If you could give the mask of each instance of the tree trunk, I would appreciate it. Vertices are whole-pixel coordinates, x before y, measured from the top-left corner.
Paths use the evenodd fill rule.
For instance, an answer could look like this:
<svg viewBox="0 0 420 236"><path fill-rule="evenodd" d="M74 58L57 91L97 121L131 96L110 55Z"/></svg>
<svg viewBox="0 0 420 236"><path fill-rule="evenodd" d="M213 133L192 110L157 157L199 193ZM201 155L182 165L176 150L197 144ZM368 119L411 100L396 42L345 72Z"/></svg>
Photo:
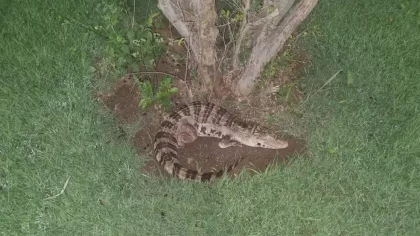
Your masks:
<svg viewBox="0 0 420 236"><path fill-rule="evenodd" d="M242 0L244 5L243 8L243 21L240 27L240 32L235 36L237 40L233 52L229 55L233 55L232 66L233 69L239 68L239 57L242 41L246 38L245 35L251 31L253 32L253 46L244 71L238 81L236 88L231 88L240 94L245 95L249 95L255 86L256 80L266 64L281 50L286 41L297 27L307 16L316 5L319 0L301 0L294 6L295 0L263 0L264 6L261 12L262 17L258 19L252 14L253 22L249 22L247 12L250 8L250 4L252 0ZM217 55L216 40L219 32L216 26L217 16L215 6L215 0L158 0L158 6L159 8L184 39L187 44L188 50L197 68L199 80L203 83L203 87L216 93L216 95L220 95L223 87L223 82L217 67L218 60Z"/></svg>
<svg viewBox="0 0 420 236"><path fill-rule="evenodd" d="M217 60L216 41L219 32L216 26L217 17L214 0L159 0L158 5L159 8L170 22L177 30L186 41L189 52L197 66L197 74L200 80L206 88L219 90L218 86L223 85L221 78L218 74L216 64Z"/></svg>
<svg viewBox="0 0 420 236"><path fill-rule="evenodd" d="M278 22L275 25L265 24L263 29L256 40L245 70L238 82L238 86L237 89L240 94L245 95L249 95L254 87L256 82L256 80L266 64L281 50L286 41L297 27L307 16L315 6L318 0L302 0L290 10L285 19L281 20L279 25L278 18L282 17L280 12L278 16L271 18L271 22ZM282 6L287 7L287 4Z"/></svg>

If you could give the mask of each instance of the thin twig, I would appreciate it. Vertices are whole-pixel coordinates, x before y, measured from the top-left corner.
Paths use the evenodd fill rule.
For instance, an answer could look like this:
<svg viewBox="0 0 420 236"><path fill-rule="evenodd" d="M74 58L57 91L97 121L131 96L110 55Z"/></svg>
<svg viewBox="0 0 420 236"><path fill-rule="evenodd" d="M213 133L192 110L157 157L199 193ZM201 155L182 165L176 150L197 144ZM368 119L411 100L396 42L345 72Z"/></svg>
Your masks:
<svg viewBox="0 0 420 236"><path fill-rule="evenodd" d="M152 145L154 144L154 140L152 136L150 134L150 130L149 128L147 134Z"/></svg>
<svg viewBox="0 0 420 236"><path fill-rule="evenodd" d="M231 23L229 22L224 24L218 25L215 26L218 28L223 27L228 25Z"/></svg>
<svg viewBox="0 0 420 236"><path fill-rule="evenodd" d="M191 55L190 48L191 47L193 47L193 43L194 44L192 35L193 33L192 29L194 23L199 22L199 18L194 14L182 8L179 1L177 1L178 12L179 11L180 11L182 15L183 20L181 21L184 22L188 28L188 35L181 35L184 37L184 41L183 41L185 46L188 51L187 52L187 60L189 55ZM184 12L188 13L194 20L192 22L186 19ZM198 61L197 55L195 54L192 55L195 57L196 61ZM192 23L193 24L188 24L188 23ZM189 44L190 46L190 47L188 46Z"/></svg>
<svg viewBox="0 0 420 236"><path fill-rule="evenodd" d="M187 50L187 55L185 68L185 72L184 79L187 89L189 100L192 101L193 97L192 91L188 84L187 77L189 61L190 53L190 49L184 39L183 42Z"/></svg>
<svg viewBox="0 0 420 236"><path fill-rule="evenodd" d="M222 66L224 59L225 61L225 56L229 45L234 42L234 36L230 26L231 25L229 21L228 22L228 23L224 25L227 25L230 33L230 39L228 43L226 45L225 38L225 30L223 30L222 40L223 40L224 47L224 51L220 60L218 67L218 71L222 72L221 71L221 64Z"/></svg>
<svg viewBox="0 0 420 236"><path fill-rule="evenodd" d="M169 73L156 71L152 71L148 72L147 71L145 72L133 72L125 74L128 75L145 74L161 74L173 77L177 79L182 80L182 79L175 75Z"/></svg>
<svg viewBox="0 0 420 236"><path fill-rule="evenodd" d="M54 199L63 194L68 184L69 180L71 177L72 176L69 176L66 181L61 191L59 191L61 192L55 195L44 199L45 200L49 200Z"/></svg>
<svg viewBox="0 0 420 236"><path fill-rule="evenodd" d="M244 1L244 13L243 20L241 23L239 34L237 41L237 44L234 51L233 61L233 65L236 70L239 66L239 58L240 48L243 40L248 31L252 28L257 28L261 26L261 25L265 25L264 26L263 30L259 31L262 33L267 25L267 23L279 15L279 10L277 9L264 18L261 18L253 22L247 22L248 16L248 10L250 6L249 0Z"/></svg>
<svg viewBox="0 0 420 236"><path fill-rule="evenodd" d="M274 11L265 17L263 18L258 19L258 20L251 23L249 23L249 27L258 27L264 24L265 24L274 18L279 15L279 11L280 10L276 9Z"/></svg>
<svg viewBox="0 0 420 236"><path fill-rule="evenodd" d="M183 8L181 7L179 1L177 1L177 5L178 9L181 13L183 18L184 23L186 20ZM186 11L187 12L189 13L190 12Z"/></svg>
<svg viewBox="0 0 420 236"><path fill-rule="evenodd" d="M133 11L132 24L132 28L134 28L135 19L136 5L136 0L133 0L134 8L133 6Z"/></svg>
<svg viewBox="0 0 420 236"><path fill-rule="evenodd" d="M235 36L232 29L231 24L228 24L229 35L230 35L229 39L229 43L226 45L230 45L228 44L233 43L235 47L235 41L234 43L235 39L234 41Z"/></svg>
<svg viewBox="0 0 420 236"><path fill-rule="evenodd" d="M187 80L188 66L189 62L190 50L188 46L185 41L184 39L183 41L182 41L184 45L187 50L187 54L185 66L185 71L184 78L185 82Z"/></svg>
<svg viewBox="0 0 420 236"><path fill-rule="evenodd" d="M234 51L233 60L233 66L234 70L237 70L239 66L239 57L240 49L243 39L245 36L249 28L248 25L247 21L248 19L248 11L250 7L250 0L244 0L243 18L239 31L239 36L238 36Z"/></svg>

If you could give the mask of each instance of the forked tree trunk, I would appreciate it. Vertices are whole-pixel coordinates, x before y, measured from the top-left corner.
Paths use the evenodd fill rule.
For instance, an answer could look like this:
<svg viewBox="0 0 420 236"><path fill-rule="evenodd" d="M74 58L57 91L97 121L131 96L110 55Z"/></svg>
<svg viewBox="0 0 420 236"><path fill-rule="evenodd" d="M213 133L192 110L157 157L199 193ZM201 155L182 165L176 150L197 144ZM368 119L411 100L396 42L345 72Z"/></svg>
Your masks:
<svg viewBox="0 0 420 236"><path fill-rule="evenodd" d="M299 25L308 15L316 5L317 0L301 0L289 11L284 19L283 18L282 12L279 12L278 16L269 19L268 23L264 25L262 30L256 40L245 70L238 82L238 92L244 95L250 94L255 85L257 79L265 66L282 48L286 41L296 29ZM289 1L279 1L278 7L279 11L286 9L289 10L294 1Z"/></svg>
<svg viewBox="0 0 420 236"><path fill-rule="evenodd" d="M255 85L256 81L264 67L281 49L286 41L297 27L307 16L319 0L301 0L296 4L294 4L295 0L264 0L264 9L267 9L265 14L259 19L249 22L247 15L251 0L242 0L244 5L242 10L244 14L244 20L241 25L241 30L238 34L236 46L231 54L233 55L233 62L231 67L236 70L239 66L238 59L241 45L245 35L252 31L254 36L252 45L251 54L246 63L244 71L239 80L236 88L232 88L241 94L246 95L250 94ZM216 40L219 32L216 26L217 16L215 6L215 0L159 0L158 7L186 41L192 56L197 65L199 78L208 89L220 89L222 81L217 70L217 59Z"/></svg>

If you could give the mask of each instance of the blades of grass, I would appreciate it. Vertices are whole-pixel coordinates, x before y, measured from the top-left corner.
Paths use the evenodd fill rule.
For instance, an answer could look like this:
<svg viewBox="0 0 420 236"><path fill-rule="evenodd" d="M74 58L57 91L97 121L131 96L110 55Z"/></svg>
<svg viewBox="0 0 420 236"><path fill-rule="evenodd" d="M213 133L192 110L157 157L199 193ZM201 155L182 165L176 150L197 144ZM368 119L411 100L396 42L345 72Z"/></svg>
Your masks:
<svg viewBox="0 0 420 236"><path fill-rule="evenodd" d="M342 70L340 70L338 71L325 82L320 88L311 95L306 98L299 106L302 106L303 105L318 93L326 86L330 83L336 78L338 74L342 72Z"/></svg>

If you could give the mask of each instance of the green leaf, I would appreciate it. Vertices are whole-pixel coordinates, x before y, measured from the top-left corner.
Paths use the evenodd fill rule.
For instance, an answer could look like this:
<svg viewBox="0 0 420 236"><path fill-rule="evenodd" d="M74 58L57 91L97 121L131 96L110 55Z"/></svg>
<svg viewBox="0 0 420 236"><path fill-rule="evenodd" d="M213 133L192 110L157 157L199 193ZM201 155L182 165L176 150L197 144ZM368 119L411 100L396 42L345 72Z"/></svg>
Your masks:
<svg viewBox="0 0 420 236"><path fill-rule="evenodd" d="M178 92L178 88L174 87L168 90L168 92L171 92L169 93L174 94Z"/></svg>
<svg viewBox="0 0 420 236"><path fill-rule="evenodd" d="M125 65L126 61L127 60L123 57L118 57L117 61L117 65L121 66Z"/></svg>
<svg viewBox="0 0 420 236"><path fill-rule="evenodd" d="M158 12L157 12L150 14L150 15L147 20L147 24L150 28L152 26L154 18L155 18L160 15Z"/></svg>
<svg viewBox="0 0 420 236"><path fill-rule="evenodd" d="M139 65L136 63L131 63L130 66L130 70L131 68L132 72L137 73L139 72Z"/></svg>
<svg viewBox="0 0 420 236"><path fill-rule="evenodd" d="M133 58L131 54L126 54L125 57L126 62L130 64L134 62Z"/></svg>
<svg viewBox="0 0 420 236"><path fill-rule="evenodd" d="M145 82L141 82L139 83L140 87L140 90L143 97L153 98L153 86L150 81L143 81Z"/></svg>
<svg viewBox="0 0 420 236"><path fill-rule="evenodd" d="M181 46L184 42L184 40L186 39L182 38L178 40L177 41L178 46Z"/></svg>
<svg viewBox="0 0 420 236"><path fill-rule="evenodd" d="M122 43L124 39L123 36L119 35L117 35L116 40L117 43Z"/></svg>
<svg viewBox="0 0 420 236"><path fill-rule="evenodd" d="M111 19L110 20L112 25L114 26L118 23L118 19L117 15L112 15Z"/></svg>
<svg viewBox="0 0 420 236"><path fill-rule="evenodd" d="M115 56L114 48L112 47L108 47L108 52L112 58L113 57Z"/></svg>
<svg viewBox="0 0 420 236"><path fill-rule="evenodd" d="M144 33L145 31L141 29L139 29L135 34L135 38L138 39L140 39L144 37Z"/></svg>
<svg viewBox="0 0 420 236"><path fill-rule="evenodd" d="M148 105L147 104L144 99L141 99L140 104L139 102L139 107L140 105L141 109L146 109L144 108Z"/></svg>
<svg viewBox="0 0 420 236"><path fill-rule="evenodd" d="M147 41L151 42L153 38L153 33L150 31L146 31L144 35L144 39Z"/></svg>
<svg viewBox="0 0 420 236"><path fill-rule="evenodd" d="M330 148L332 147L328 148L328 153L331 154L335 154L337 152L336 148Z"/></svg>
<svg viewBox="0 0 420 236"><path fill-rule="evenodd" d="M131 44L131 40L132 42L135 38L133 37L135 37L135 33L131 30L127 32L127 37Z"/></svg>
<svg viewBox="0 0 420 236"><path fill-rule="evenodd" d="M129 45L122 45L121 47L121 51L125 54L130 54L130 50L128 46Z"/></svg>

